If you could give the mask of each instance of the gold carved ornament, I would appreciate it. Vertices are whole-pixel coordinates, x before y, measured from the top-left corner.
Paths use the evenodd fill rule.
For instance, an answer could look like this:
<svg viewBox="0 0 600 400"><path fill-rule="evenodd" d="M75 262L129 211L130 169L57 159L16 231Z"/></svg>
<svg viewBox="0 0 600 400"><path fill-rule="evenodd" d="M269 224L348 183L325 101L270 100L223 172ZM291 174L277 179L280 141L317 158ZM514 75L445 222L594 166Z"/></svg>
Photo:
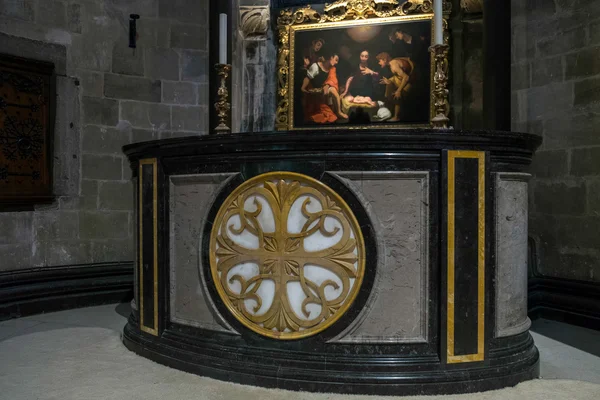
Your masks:
<svg viewBox="0 0 600 400"><path fill-rule="evenodd" d="M483 11L483 0L461 0L460 2L461 8L463 8L465 12L470 13L479 13Z"/></svg>
<svg viewBox="0 0 600 400"><path fill-rule="evenodd" d="M434 79L434 87L432 91L434 102L435 115L432 120L432 126L436 128L447 129L449 120L448 116L450 111L449 94L449 90L447 89L449 77L448 53L449 47L447 44L431 46L430 50L434 57L435 72Z"/></svg>
<svg viewBox="0 0 600 400"><path fill-rule="evenodd" d="M231 64L216 64L215 67L220 78L220 85L217 92L218 98L214 105L216 110L219 123L215 129L216 133L230 133L231 129L228 125L229 116L229 112L231 109L231 105L228 100L229 95L226 82L231 70Z"/></svg>
<svg viewBox="0 0 600 400"><path fill-rule="evenodd" d="M210 261L211 275L219 295L228 309L244 326L264 336L279 339L296 339L314 335L328 328L346 312L356 297L361 286L365 270L364 243L359 224L344 200L327 186L317 180L301 174L282 172L274 172L261 175L247 181L234 190L225 201L218 212L211 234L210 247ZM340 236L338 241L325 248L307 252L304 244L305 240L315 234L321 234L323 239ZM299 283L304 297L301 303L301 316L295 311L287 289L289 283ZM307 271L307 266L317 266L334 275L337 279L324 279L318 284ZM258 314L263 304L268 304L270 299L261 297L259 288L267 281L273 281L273 295L270 307ZM303 221L297 232L289 232L288 223L294 203L297 215L299 205ZM231 237L246 233L258 239L258 248L249 248ZM258 266L257 272L250 278L231 269L247 263L253 263ZM270 230L261 218L272 218L274 229ZM337 220L337 226L327 228L327 219ZM232 290L235 283L240 290ZM296 307L299 301L296 296Z"/></svg>
<svg viewBox="0 0 600 400"><path fill-rule="evenodd" d="M409 0L399 5L397 0L339 0L333 3L325 4L324 13L320 14L309 5L296 9L283 9L277 19L278 39L278 56L277 61L278 83L278 100L275 124L277 130L285 130L290 128L289 109L289 100L290 48L290 28L295 25L308 24L316 24L336 22L348 20L362 20L370 18L384 18L433 13L433 0ZM447 21L452 9L452 3L446 0L443 4L444 24L444 42L448 43Z"/></svg>

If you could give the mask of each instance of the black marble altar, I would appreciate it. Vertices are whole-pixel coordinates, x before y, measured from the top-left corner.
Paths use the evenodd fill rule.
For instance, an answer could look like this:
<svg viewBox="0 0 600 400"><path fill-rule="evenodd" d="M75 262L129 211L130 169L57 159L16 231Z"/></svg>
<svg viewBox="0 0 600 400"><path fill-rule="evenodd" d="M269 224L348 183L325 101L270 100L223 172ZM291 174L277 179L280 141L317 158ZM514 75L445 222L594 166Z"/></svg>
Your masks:
<svg viewBox="0 0 600 400"><path fill-rule="evenodd" d="M216 135L146 142L125 146L137 188L136 205L138 216L136 306L122 335L125 345L133 351L165 365L227 381L260 386L309 391L378 394L425 394L473 392L510 386L539 376L539 357L530 334L526 310L527 189L528 167L541 138L525 133L416 130L387 131L355 130L351 131ZM255 176L272 171L298 172L322 181L344 198L358 219L366 245L366 275L358 296L345 315L320 334L304 339L280 341L256 334L234 319L215 293L208 271L208 237L219 205L239 184ZM392 279L407 280L404 285L389 285Z"/></svg>

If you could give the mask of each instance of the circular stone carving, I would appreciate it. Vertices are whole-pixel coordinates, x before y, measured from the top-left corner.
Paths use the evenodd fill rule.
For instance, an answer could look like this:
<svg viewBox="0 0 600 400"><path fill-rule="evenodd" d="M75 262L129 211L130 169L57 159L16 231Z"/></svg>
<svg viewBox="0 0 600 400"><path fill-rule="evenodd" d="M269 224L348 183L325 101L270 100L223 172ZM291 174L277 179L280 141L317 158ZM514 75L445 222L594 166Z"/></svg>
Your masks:
<svg viewBox="0 0 600 400"><path fill-rule="evenodd" d="M346 312L356 297L363 279L365 267L363 237L357 220L344 200L328 186L308 176L286 172L273 172L254 177L237 187L227 198L218 211L211 233L210 244L210 265L212 278L221 299L237 320L253 331L268 337L280 339L297 339L317 334L331 325Z"/></svg>

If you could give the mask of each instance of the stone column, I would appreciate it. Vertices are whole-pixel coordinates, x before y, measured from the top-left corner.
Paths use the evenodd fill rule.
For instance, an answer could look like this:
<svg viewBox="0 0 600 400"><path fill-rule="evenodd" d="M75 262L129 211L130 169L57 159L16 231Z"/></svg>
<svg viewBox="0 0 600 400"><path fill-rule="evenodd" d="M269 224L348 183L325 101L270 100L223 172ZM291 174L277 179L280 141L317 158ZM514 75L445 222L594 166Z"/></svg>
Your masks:
<svg viewBox="0 0 600 400"><path fill-rule="evenodd" d="M232 85L232 127L234 132L252 132L269 131L274 129L275 102L275 80L276 48L273 42L273 33L270 27L270 21L269 0L234 0L234 9L237 15L234 27L235 31L234 49L232 59L233 68Z"/></svg>

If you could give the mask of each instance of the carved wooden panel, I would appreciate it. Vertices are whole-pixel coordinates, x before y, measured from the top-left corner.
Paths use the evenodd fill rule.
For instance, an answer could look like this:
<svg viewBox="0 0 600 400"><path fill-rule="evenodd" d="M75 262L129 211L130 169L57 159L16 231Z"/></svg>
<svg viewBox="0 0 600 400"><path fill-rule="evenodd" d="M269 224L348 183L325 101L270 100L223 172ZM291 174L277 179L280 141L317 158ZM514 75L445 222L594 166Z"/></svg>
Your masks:
<svg viewBox="0 0 600 400"><path fill-rule="evenodd" d="M38 203L47 203L53 201L52 188L52 145L54 130L55 96L54 64L10 56L0 54L0 210L13 209L27 209Z"/></svg>

